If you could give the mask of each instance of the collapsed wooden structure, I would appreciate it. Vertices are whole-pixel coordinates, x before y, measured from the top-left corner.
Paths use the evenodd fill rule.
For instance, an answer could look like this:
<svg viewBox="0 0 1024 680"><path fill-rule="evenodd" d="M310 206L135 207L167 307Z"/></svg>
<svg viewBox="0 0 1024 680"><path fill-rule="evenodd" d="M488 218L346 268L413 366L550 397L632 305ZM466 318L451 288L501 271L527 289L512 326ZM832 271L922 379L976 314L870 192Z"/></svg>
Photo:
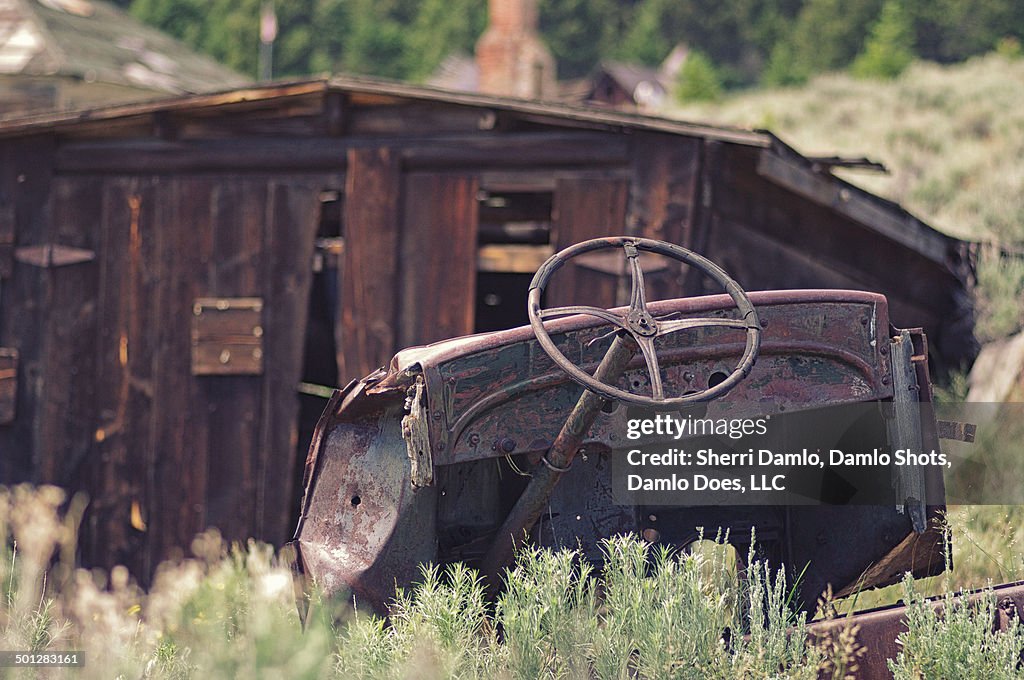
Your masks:
<svg viewBox="0 0 1024 680"><path fill-rule="evenodd" d="M748 289L851 288L885 293L895 324L925 328L940 369L974 357L971 246L935 231L897 206L842 181L769 134L346 77L263 86L0 123L0 481L52 482L90 494L82 557L94 565L127 564L144 574L207 526L218 526L227 537L284 541L292 529L304 442L324 402L316 385L335 386L377 369L401 347L524 323L526 291L533 269L554 250L594 236L624 233L665 240L697 250L719 263ZM597 260L565 271L554 298L610 307L624 295L619 269ZM701 278L672 265L649 277L650 299L708 292Z"/></svg>

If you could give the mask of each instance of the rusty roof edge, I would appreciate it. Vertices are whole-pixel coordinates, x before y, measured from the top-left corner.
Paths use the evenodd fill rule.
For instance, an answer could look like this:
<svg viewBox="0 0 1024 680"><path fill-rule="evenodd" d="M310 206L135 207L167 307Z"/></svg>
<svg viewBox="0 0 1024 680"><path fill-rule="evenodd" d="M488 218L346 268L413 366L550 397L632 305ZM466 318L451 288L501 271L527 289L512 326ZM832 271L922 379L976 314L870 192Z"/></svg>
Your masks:
<svg viewBox="0 0 1024 680"><path fill-rule="evenodd" d="M762 132L681 121L639 114L596 110L554 102L545 102L458 91L386 80L353 76L334 76L253 84L210 93L180 95L127 104L14 118L0 122L0 136L11 136L22 133L43 132L42 128L64 128L83 123L148 115L157 111L214 108L260 100L268 100L319 91L335 90L342 92L373 94L464 106L493 108L523 115L550 117L553 124L560 118L601 127L631 128L702 137L748 146L769 147L772 138Z"/></svg>
<svg viewBox="0 0 1024 680"><path fill-rule="evenodd" d="M696 123L634 113L600 110L558 102L523 99L463 91L450 90L424 85L412 85L395 81L337 74L329 79L329 87L346 91L385 95L468 106L494 108L517 113L573 120L607 126L634 128L709 138L748 146L769 147L772 138L762 132L735 127Z"/></svg>

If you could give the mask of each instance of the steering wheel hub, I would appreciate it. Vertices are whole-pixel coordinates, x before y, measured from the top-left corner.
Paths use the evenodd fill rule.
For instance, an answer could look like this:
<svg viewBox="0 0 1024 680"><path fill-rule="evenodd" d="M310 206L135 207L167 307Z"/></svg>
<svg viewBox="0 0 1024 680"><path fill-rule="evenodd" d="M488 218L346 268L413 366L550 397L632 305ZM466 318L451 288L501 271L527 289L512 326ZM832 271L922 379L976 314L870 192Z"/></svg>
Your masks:
<svg viewBox="0 0 1024 680"><path fill-rule="evenodd" d="M655 337L658 333L658 323L649 313L642 311L630 311L626 318L626 322L631 332L644 337Z"/></svg>

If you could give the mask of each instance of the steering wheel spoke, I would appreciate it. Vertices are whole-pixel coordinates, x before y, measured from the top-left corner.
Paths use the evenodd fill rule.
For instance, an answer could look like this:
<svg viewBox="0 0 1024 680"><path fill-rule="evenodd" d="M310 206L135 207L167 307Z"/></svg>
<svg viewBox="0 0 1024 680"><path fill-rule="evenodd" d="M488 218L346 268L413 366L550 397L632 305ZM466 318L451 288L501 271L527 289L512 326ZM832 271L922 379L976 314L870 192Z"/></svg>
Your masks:
<svg viewBox="0 0 1024 680"><path fill-rule="evenodd" d="M629 308L631 312L642 313L647 313L647 308L645 294L645 285L643 272L639 262L639 252L635 244L628 243L624 246L631 276L631 296Z"/></svg>
<svg viewBox="0 0 1024 680"><path fill-rule="evenodd" d="M652 391L652 398L659 400L664 400L664 392L661 377L660 366L654 345L654 337L633 336L639 347L644 358L649 376L651 381Z"/></svg>
<svg viewBox="0 0 1024 680"><path fill-rule="evenodd" d="M658 322L658 336L662 336L689 329L709 327L721 327L745 330L748 328L748 323L744 320L739 319L708 317L697 317L693 318L688 318Z"/></svg>
<svg viewBox="0 0 1024 680"><path fill-rule="evenodd" d="M587 315L602 319L623 329L627 329L626 321L623 317L608 310L596 307L583 305L576 306L563 306L540 310L539 314L540 318L545 320L563 317L573 315Z"/></svg>

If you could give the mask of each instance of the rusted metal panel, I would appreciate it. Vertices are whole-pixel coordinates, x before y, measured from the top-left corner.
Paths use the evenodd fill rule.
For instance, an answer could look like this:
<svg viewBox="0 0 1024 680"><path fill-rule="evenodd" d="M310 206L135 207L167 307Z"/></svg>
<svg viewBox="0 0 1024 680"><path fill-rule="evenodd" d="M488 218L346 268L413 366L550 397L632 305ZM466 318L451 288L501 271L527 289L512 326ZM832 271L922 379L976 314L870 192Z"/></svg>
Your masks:
<svg viewBox="0 0 1024 680"><path fill-rule="evenodd" d="M604 179L562 178L557 182L554 200L553 227L556 238L555 250L561 250L573 244L593 238L621 234L626 215L629 187L625 180ZM547 294L547 305L552 306L571 304L587 304L608 308L622 301L619 297L620 280L625 281L625 265L621 257L616 260L622 268L622 276L608 274L600 259L594 263L582 257L558 272ZM599 259L602 254L593 254Z"/></svg>
<svg viewBox="0 0 1024 680"><path fill-rule="evenodd" d="M375 604L396 579L403 584L405 564L391 559L402 551L423 552L423 534L436 530L439 560L464 559L477 563L524 484L509 466L506 475L488 476L478 466L506 466L505 459L515 457L519 466L535 464L551 443L581 391L538 348L529 327L442 342L399 352L386 374L372 375L331 402L307 462L307 497L298 535L310 575L336 589L347 583ZM621 408L599 418L581 444L587 455L585 479L556 487L550 503L560 516L598 518L583 524L553 517L540 520L532 538L542 546L582 546L586 554L599 554L599 538L621 531L642 531L657 519L657 541L679 548L698 538L698 527L722 527L744 552L755 527L762 558L785 566L793 578L808 564L812 566L796 592L796 606L811 610L822 591L886 585L899 579L904 568L921 577L942 571L941 534L936 523L938 506L929 507L929 530L915 534L910 518L892 506L743 508L738 507L608 509L608 456L614 454L628 414ZM706 416L737 415L745 403L760 414L791 412L817 405L887 401L893 397L889 318L884 296L854 291L770 291L750 294L765 325L760 360L727 402L706 403ZM713 331L663 346L665 383L677 389L703 389L714 372L731 366L743 345ZM606 343L591 348L590 341L608 330L599 320L571 316L549 324L556 345L590 370L601 359ZM733 306L727 295L650 303L652 315L707 316ZM421 384L431 413L419 438L392 435L413 401L422 406ZM403 516L408 498L397 489L443 489L445 499L413 516ZM424 434L429 444L432 486L413 486L409 451L422 449ZM356 539L350 524L363 505L381 525L371 540ZM401 468L401 483L381 485L382 476L363 469L372 458L374 470ZM632 361L621 384L633 384L645 372L643 361ZM580 488L594 488L596 496L580 495ZM857 554L847 554L850 543L858 546ZM332 559L341 549L347 557Z"/></svg>
<svg viewBox="0 0 1024 680"><path fill-rule="evenodd" d="M476 254L478 223L478 180L471 176L451 174L414 173L406 176L403 197L400 280L401 284L401 304L399 346L425 344L473 332L476 282Z"/></svg>
<svg viewBox="0 0 1024 680"><path fill-rule="evenodd" d="M551 443L535 433L558 428L566 408L570 409L580 391L546 356L535 356L533 334L528 326L400 352L393 361L391 375L381 382L381 387L399 379L403 370L419 364L424 370L430 404L445 404L445 420L432 426L432 450L435 464L459 463L493 455L492 443L507 438L516 441L515 452L543 452ZM768 401L785 409L800 404L830 402L841 403L891 397L892 387L882 381L889 373L890 358L878 349L887 345L888 315L884 297L851 291L752 292L750 297L767 323L762 343L762 358L749 377L734 390L736 401ZM665 374L683 380L682 373L688 371L693 389L706 386L713 372L741 353L744 335L710 329L698 335L675 334L664 338ZM608 332L605 322L587 316L549 322L552 330L564 334L559 341L581 365L596 364L604 353L604 344L587 347L589 341ZM727 295L649 303L655 314L699 315L730 306ZM512 420L495 415L494 406L511 401L518 403L517 413L530 415ZM617 424L612 420L597 425L592 436L608 444ZM828 384L800 378L814 362L819 372L836 374ZM797 371L787 364L786 354L803 356L809 365ZM545 387L546 406L535 402L535 392ZM631 375L641 365L631 366ZM704 368L692 367L698 361Z"/></svg>
<svg viewBox="0 0 1024 680"><path fill-rule="evenodd" d="M192 320L192 375L259 375L263 373L264 362L263 336L263 300L259 298L199 298L193 303Z"/></svg>
<svg viewBox="0 0 1024 680"><path fill-rule="evenodd" d="M344 205L343 227L346 240L343 264L340 315L335 333L337 352L338 374L341 382L364 376L386 363L396 348L397 261L398 255L400 177L398 161L394 150L383 147L370 149L353 149L348 152Z"/></svg>
<svg viewBox="0 0 1024 680"><path fill-rule="evenodd" d="M13 348L0 348L0 425L7 425L14 421L16 414L16 405L18 374L18 351Z"/></svg>
<svg viewBox="0 0 1024 680"><path fill-rule="evenodd" d="M808 626L808 636L822 645L829 639L834 643L839 641L841 635L852 636L855 646L861 651L855 662L857 667L851 676L864 680L880 680L893 677L887 662L897 657L901 649L896 637L907 631L907 606L895 605L857 613L833 619L814 622ZM957 595L952 598L954 602L976 601L982 598L994 598L997 608L996 616L992 624L993 630L1006 630L1012 626L1019 626L1024 618L1024 581L996 586L990 591L974 591ZM929 604L938 611L948 603L944 597L929 598ZM832 677L823 671L821 677Z"/></svg>

